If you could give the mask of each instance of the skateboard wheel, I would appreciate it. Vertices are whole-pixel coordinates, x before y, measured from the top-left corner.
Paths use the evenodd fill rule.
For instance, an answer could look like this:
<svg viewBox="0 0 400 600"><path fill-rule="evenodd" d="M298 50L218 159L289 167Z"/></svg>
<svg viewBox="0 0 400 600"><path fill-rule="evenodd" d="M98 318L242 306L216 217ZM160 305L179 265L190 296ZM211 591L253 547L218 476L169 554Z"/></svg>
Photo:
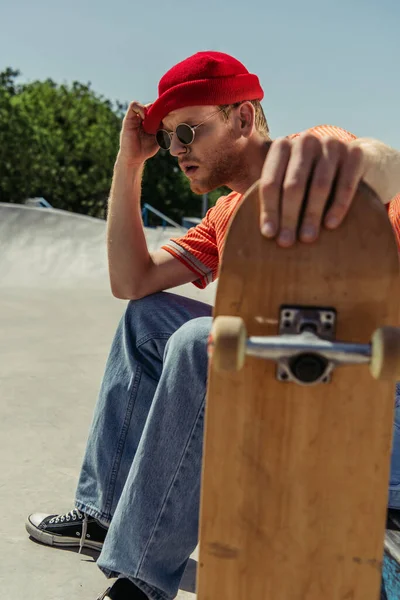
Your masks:
<svg viewBox="0 0 400 600"><path fill-rule="evenodd" d="M378 329L374 333L371 342L372 347L370 367L370 372L375 379L385 380L394 382L400 380L400 328L386 326Z"/></svg>
<svg viewBox="0 0 400 600"><path fill-rule="evenodd" d="M243 367L245 359L247 335L246 328L243 320L239 317L219 316L214 319L210 338L212 349L212 365L218 371L224 370L227 371L238 371Z"/></svg>

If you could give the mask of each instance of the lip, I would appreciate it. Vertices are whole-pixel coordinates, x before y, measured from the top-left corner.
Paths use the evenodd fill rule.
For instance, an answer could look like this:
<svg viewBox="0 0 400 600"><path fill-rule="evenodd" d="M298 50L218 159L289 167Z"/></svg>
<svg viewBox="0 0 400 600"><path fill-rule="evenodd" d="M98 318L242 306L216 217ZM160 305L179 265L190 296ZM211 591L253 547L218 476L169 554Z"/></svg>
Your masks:
<svg viewBox="0 0 400 600"><path fill-rule="evenodd" d="M198 165L192 163L188 163L184 164L182 162L180 165L181 170L185 173L185 175L189 176L196 171L199 167ZM189 169L193 168L191 167L195 168L195 171L190 171Z"/></svg>

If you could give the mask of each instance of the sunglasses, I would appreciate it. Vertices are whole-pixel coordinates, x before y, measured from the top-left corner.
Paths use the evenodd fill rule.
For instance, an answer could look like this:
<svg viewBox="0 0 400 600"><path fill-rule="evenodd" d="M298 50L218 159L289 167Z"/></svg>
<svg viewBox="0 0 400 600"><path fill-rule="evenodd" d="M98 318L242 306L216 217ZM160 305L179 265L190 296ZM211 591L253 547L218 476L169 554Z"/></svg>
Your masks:
<svg viewBox="0 0 400 600"><path fill-rule="evenodd" d="M172 141L172 137L175 133L180 143L186 146L190 145L194 142L196 129L212 117L220 112L225 109L220 109L212 114L207 117L207 118L197 125L191 126L185 123L178 124L174 132L169 132L164 129L159 129L156 133L156 140L161 149L168 150L171 146Z"/></svg>

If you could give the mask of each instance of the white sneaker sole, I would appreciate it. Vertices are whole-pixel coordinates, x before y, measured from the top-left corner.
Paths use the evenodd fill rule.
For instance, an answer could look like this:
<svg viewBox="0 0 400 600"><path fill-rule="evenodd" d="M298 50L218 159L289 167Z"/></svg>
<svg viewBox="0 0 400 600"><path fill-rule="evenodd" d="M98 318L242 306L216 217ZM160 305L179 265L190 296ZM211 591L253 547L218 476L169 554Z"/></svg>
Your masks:
<svg viewBox="0 0 400 600"><path fill-rule="evenodd" d="M59 536L45 532L46 531L41 530L31 523L28 517L25 523L25 526L28 533L32 538L46 545L57 547L80 547L80 538L75 538L64 536ZM88 540L86 539L82 547L101 551L104 543Z"/></svg>

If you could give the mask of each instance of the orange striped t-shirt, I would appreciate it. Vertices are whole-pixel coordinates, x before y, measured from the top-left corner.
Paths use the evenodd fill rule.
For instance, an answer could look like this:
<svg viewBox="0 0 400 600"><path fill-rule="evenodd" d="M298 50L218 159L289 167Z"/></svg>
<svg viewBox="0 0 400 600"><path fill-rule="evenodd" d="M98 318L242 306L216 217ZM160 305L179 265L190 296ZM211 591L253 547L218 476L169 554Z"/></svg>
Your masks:
<svg viewBox="0 0 400 600"><path fill-rule="evenodd" d="M202 221L195 227L191 228L184 236L172 239L162 247L199 276L193 283L200 288L204 288L218 277L218 270L226 233L231 218L242 197L240 193L232 192L228 196L220 197L215 206L209 209ZM320 137L330 136L348 142L355 140L356 136L341 128L334 126L323 125L308 130L308 132ZM388 204L388 212L396 237L397 242L400 248L400 193ZM288 136L291 140L301 134L297 133Z"/></svg>

